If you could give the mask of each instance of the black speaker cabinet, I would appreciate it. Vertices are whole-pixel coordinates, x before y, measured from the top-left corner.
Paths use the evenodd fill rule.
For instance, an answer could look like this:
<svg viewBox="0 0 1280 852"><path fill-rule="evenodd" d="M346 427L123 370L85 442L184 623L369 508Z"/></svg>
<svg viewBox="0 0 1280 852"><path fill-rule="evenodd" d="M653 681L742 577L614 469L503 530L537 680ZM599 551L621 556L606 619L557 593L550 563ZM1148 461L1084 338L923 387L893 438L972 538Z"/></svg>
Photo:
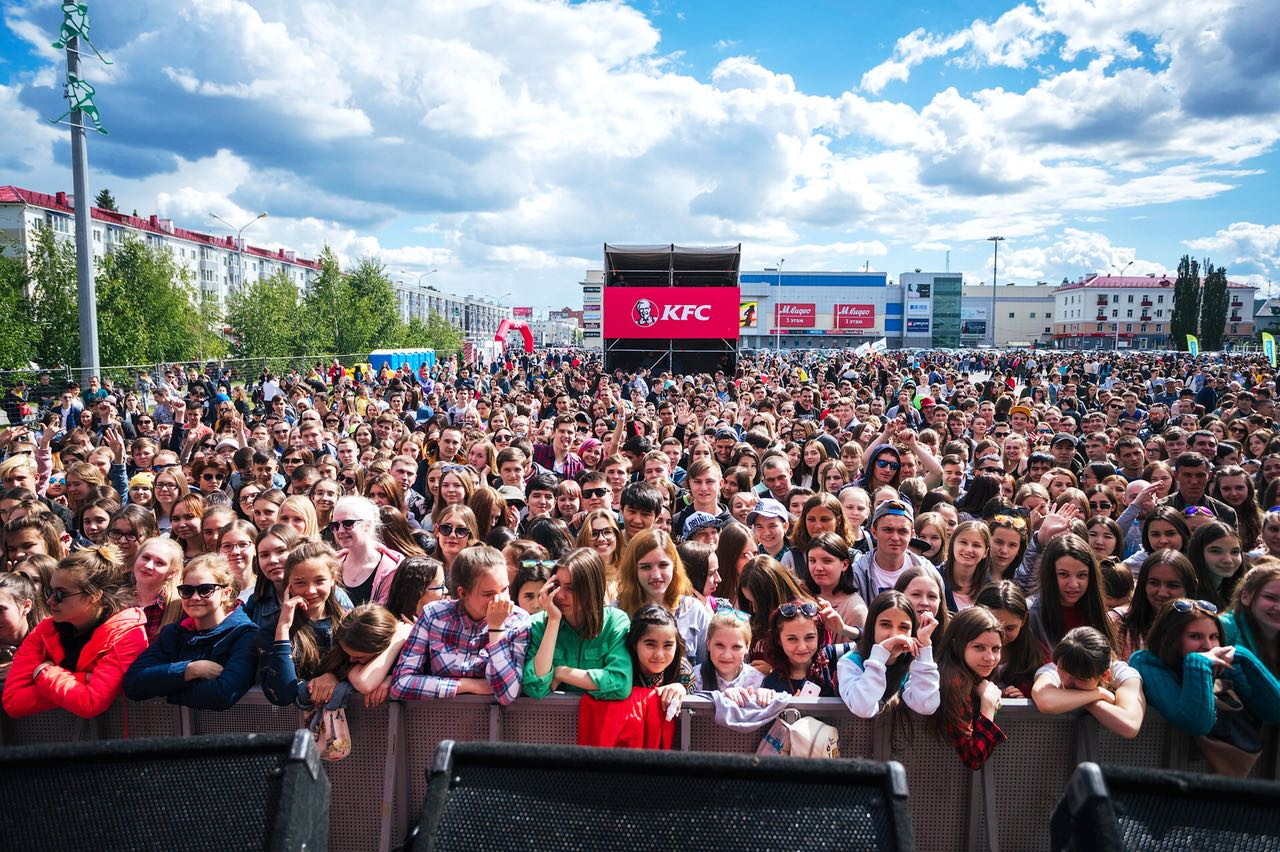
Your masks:
<svg viewBox="0 0 1280 852"><path fill-rule="evenodd" d="M1130 850L1196 850L1200 852L1271 852L1280 848L1280 783L1165 770L1143 769L1083 763L1076 769L1053 814L1050 827L1050 848L1056 852L1120 852Z"/></svg>
<svg viewBox="0 0 1280 852"><path fill-rule="evenodd" d="M901 764L713 754L485 743L459 743L441 741L428 776L428 787L420 822L409 841L413 850L539 850L733 850L803 849L810 850L909 850L914 848L905 772Z"/></svg>
<svg viewBox="0 0 1280 852"><path fill-rule="evenodd" d="M21 746L0 749L0 847L27 852L79 850L272 850L276 852L327 850L330 786L310 732L137 739Z"/></svg>

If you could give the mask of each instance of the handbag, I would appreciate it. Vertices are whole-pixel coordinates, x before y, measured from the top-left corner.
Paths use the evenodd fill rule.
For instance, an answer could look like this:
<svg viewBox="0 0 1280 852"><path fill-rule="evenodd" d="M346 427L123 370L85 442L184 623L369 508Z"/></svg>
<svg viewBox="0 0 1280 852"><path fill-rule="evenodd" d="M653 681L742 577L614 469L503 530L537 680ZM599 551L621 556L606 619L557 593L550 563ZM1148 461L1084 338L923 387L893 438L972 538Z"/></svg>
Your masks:
<svg viewBox="0 0 1280 852"><path fill-rule="evenodd" d="M797 757L836 758L840 757L837 729L813 717L802 717L796 708L785 708L765 734L757 749L757 754L769 756L788 755Z"/></svg>
<svg viewBox="0 0 1280 852"><path fill-rule="evenodd" d="M345 710L345 705L354 688L344 680L336 687L329 701L324 706L313 709L304 716L304 724L314 737L322 760L335 761L346 758L351 753L351 738Z"/></svg>
<svg viewBox="0 0 1280 852"><path fill-rule="evenodd" d="M1208 735L1195 738L1198 746L1211 770L1216 774L1232 777L1247 777L1262 751L1261 726L1247 709L1229 680L1215 677L1213 688L1214 692L1215 724Z"/></svg>

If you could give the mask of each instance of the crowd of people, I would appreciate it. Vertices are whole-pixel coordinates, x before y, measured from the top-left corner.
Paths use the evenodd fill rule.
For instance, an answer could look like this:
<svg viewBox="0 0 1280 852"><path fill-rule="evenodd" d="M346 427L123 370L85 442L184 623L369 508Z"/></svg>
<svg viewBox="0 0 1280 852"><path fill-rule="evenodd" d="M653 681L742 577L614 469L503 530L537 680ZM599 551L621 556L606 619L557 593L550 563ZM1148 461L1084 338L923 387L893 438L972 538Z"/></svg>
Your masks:
<svg viewBox="0 0 1280 852"><path fill-rule="evenodd" d="M15 388L0 443L0 518L7 573L0 574L0 648L7 666L2 706L13 717L59 708L90 718L124 696L221 711L258 685L270 702L320 711L356 697L369 705L490 694L499 704L561 692L580 694L580 743L666 747L683 698L694 692L711 698L724 725L761 730L796 697L837 697L861 718L892 711L921 717L913 732L949 742L965 765L978 769L1006 737L998 722L1003 699L1028 698L1045 714L1083 710L1120 736L1136 737L1148 705L1195 739L1214 772L1247 774L1280 707L1280 379L1262 357L1140 353L1018 352L749 353L731 375L604 371L597 354L566 350L481 363L363 372L335 363L241 382L218 372L171 367L128 387Z"/></svg>

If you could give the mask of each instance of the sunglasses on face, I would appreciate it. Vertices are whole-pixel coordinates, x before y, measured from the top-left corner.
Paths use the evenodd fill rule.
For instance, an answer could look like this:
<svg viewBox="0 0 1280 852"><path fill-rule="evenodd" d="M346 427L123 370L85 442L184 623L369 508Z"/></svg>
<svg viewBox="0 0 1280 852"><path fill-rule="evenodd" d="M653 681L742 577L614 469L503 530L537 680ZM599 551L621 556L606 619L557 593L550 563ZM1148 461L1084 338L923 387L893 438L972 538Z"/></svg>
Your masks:
<svg viewBox="0 0 1280 852"><path fill-rule="evenodd" d="M583 498L593 499L602 497L610 493L610 489L606 488L594 488L590 489L583 489L582 494Z"/></svg>
<svg viewBox="0 0 1280 852"><path fill-rule="evenodd" d="M900 468L900 463L889 459L877 459L875 464L878 469L886 469L895 471Z"/></svg>
<svg viewBox="0 0 1280 852"><path fill-rule="evenodd" d="M351 531L362 519L352 518L331 521L327 527L330 532L335 532L340 528L347 531Z"/></svg>
<svg viewBox="0 0 1280 852"><path fill-rule="evenodd" d="M437 529L442 536L453 538L467 538L471 536L471 531L466 525L456 525L445 523L437 525Z"/></svg>
<svg viewBox="0 0 1280 852"><path fill-rule="evenodd" d="M513 435L509 434L499 434L494 436L495 442L509 442L513 439Z"/></svg>
<svg viewBox="0 0 1280 852"><path fill-rule="evenodd" d="M176 587L179 595L183 600L188 600L193 597L197 597L201 599L206 599L219 589L225 588L225 584L211 583L205 583L196 585L181 584Z"/></svg>
<svg viewBox="0 0 1280 852"><path fill-rule="evenodd" d="M1097 501L1099 502L1090 501L1089 504L1091 508L1102 510L1108 510L1114 507L1112 503L1104 501Z"/></svg>
<svg viewBox="0 0 1280 852"><path fill-rule="evenodd" d="M47 601L58 604L62 603L65 599L86 594L86 592L67 592L61 589L54 589L48 588L44 590L44 596Z"/></svg>
<svg viewBox="0 0 1280 852"><path fill-rule="evenodd" d="M226 478L222 473L210 473L206 472L201 475L201 480L216 481L220 481Z"/></svg>

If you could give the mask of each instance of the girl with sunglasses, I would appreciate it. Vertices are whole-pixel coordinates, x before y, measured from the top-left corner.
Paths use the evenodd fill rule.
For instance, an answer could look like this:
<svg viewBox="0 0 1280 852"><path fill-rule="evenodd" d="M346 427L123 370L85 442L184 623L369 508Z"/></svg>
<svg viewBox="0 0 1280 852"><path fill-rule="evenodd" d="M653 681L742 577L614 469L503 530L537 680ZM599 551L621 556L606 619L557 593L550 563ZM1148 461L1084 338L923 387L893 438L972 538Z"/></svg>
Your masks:
<svg viewBox="0 0 1280 852"><path fill-rule="evenodd" d="M397 567L404 560L404 554L392 550L383 545L379 538L380 518L378 509L368 498L350 496L339 499L334 510L334 517L329 526L341 551L339 582L356 605L372 601L385 604L392 577ZM457 507L460 511L471 512L464 507Z"/></svg>
<svg viewBox="0 0 1280 852"><path fill-rule="evenodd" d="M1224 633L1216 605L1209 602L1182 598L1166 602L1157 616L1148 636L1148 648L1134 652L1129 663L1140 673L1147 701L1174 727L1195 739L1211 769L1216 773L1240 777L1247 775L1261 750L1261 725L1280 722L1280 684L1252 652L1241 646L1222 645Z"/></svg>
<svg viewBox="0 0 1280 852"><path fill-rule="evenodd" d="M28 634L16 653L3 687L3 709L14 719L60 708L86 719L104 713L121 694L125 672L147 646L145 619L141 609L130 605L130 592L124 587L122 566L115 548L103 546L80 551L60 561L44 593L51 614Z"/></svg>
<svg viewBox="0 0 1280 852"><path fill-rule="evenodd" d="M211 710L225 710L234 705L253 685L256 671L257 626L237 604L240 579L225 558L217 554L206 554L193 559L182 571L181 582L176 588L186 619L164 627L155 640L132 664L125 676L124 689L129 699L137 701L163 696L172 704Z"/></svg>
<svg viewBox="0 0 1280 852"><path fill-rule="evenodd" d="M430 554L441 561L445 565L446 576L449 576L453 560L465 549L480 540L474 513L466 505L452 505L440 513L438 522L434 530L434 548Z"/></svg>
<svg viewBox="0 0 1280 852"><path fill-rule="evenodd" d="M854 647L849 643L833 644L818 604L808 600L796 599L777 606L770 615L764 645L764 656L772 668L760 684L762 688L799 697L837 697L836 672L839 659Z"/></svg>

